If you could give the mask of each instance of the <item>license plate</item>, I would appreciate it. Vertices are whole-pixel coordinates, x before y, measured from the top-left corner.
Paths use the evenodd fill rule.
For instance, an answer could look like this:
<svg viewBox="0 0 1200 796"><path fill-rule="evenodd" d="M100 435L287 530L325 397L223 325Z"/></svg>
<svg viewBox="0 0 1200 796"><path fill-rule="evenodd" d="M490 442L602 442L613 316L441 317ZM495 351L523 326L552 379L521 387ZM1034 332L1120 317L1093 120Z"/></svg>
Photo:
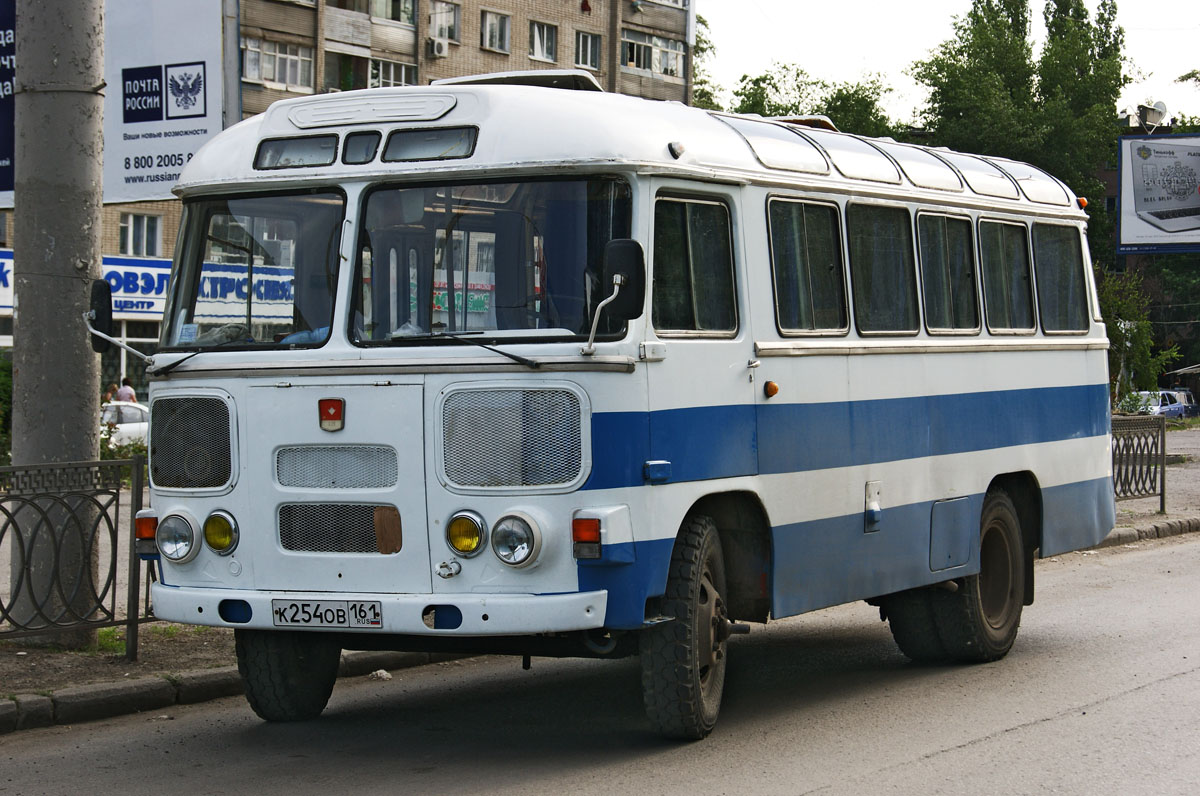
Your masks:
<svg viewBox="0 0 1200 796"><path fill-rule="evenodd" d="M304 601L272 600L273 625L284 627L317 627L382 629L381 603L373 601Z"/></svg>

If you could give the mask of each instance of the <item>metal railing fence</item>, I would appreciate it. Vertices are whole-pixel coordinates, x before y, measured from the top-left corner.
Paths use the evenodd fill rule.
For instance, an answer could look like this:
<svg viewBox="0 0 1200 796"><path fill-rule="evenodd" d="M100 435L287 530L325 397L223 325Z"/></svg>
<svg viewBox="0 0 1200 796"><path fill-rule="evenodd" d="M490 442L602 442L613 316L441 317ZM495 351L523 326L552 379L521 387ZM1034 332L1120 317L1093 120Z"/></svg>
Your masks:
<svg viewBox="0 0 1200 796"><path fill-rule="evenodd" d="M63 463L0 468L0 568L0 640L53 637L71 632L124 625L126 629L126 658L136 661L139 623L152 620L148 600L141 597L142 587L154 575L148 564L146 579L134 547L134 519L141 506L145 481L144 456L126 460ZM128 506L122 511L122 493L128 494Z"/></svg>
<svg viewBox="0 0 1200 796"><path fill-rule="evenodd" d="M1113 416L1112 421L1112 455L1114 492L1117 500L1160 496L1160 512L1165 513L1166 485L1166 425L1164 416Z"/></svg>

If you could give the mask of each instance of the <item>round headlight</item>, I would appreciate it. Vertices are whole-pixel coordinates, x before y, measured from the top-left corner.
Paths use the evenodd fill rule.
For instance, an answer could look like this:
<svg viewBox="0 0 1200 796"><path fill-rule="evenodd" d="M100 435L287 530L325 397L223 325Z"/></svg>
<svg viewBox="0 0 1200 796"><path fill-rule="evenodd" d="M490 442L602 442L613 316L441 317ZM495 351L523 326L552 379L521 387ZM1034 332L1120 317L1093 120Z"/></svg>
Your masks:
<svg viewBox="0 0 1200 796"><path fill-rule="evenodd" d="M159 522L156 532L156 543L161 554L170 561L174 563L185 563L193 558L199 550L195 537L195 531L190 521L179 515L169 515Z"/></svg>
<svg viewBox="0 0 1200 796"><path fill-rule="evenodd" d="M532 519L526 515L513 513L502 517L492 529L491 544L494 553L502 562L515 567L521 567L532 563L536 556L540 545L540 532Z"/></svg>
<svg viewBox="0 0 1200 796"><path fill-rule="evenodd" d="M473 511L460 511L452 515L446 526L446 536L449 546L457 553L465 557L471 557L479 553L485 547L486 533L486 526L481 516Z"/></svg>
<svg viewBox="0 0 1200 796"><path fill-rule="evenodd" d="M209 548L220 555L229 555L237 546L239 539L238 527L232 515L224 511L215 511L204 521L203 532L204 540Z"/></svg>

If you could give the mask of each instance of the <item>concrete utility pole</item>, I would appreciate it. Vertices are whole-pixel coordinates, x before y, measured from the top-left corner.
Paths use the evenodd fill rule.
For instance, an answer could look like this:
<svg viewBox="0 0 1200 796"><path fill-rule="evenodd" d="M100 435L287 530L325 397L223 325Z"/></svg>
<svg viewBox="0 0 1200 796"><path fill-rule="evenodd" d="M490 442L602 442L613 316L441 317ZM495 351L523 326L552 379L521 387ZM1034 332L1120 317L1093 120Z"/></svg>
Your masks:
<svg viewBox="0 0 1200 796"><path fill-rule="evenodd" d="M16 465L97 459L98 451L99 364L81 319L89 304L90 281L101 276L100 220L102 196L104 45L103 0L16 0L17 59L15 103L15 169L13 413L13 461ZM77 540L61 540L57 558L50 545L40 545L30 555L35 584L45 583L57 563L60 572L80 573L80 557L89 557L94 580L96 549ZM75 589L86 602L92 597L86 589Z"/></svg>

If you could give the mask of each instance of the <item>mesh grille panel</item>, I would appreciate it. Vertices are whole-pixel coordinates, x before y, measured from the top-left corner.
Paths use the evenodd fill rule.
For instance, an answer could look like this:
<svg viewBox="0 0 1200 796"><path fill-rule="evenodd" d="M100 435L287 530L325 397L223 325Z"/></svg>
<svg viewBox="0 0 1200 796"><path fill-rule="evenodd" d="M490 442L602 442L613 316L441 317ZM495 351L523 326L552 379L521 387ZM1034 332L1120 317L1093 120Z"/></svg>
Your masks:
<svg viewBox="0 0 1200 796"><path fill-rule="evenodd" d="M287 550L301 552L346 553L379 553L376 529L376 511L381 508L393 512L395 508L366 504L287 504L279 506L279 532L281 545Z"/></svg>
<svg viewBox="0 0 1200 796"><path fill-rule="evenodd" d="M157 487L178 488L217 488L227 484L231 477L230 415L225 402L218 397L194 397L164 398L155 400L151 408L150 465L151 480Z"/></svg>
<svg viewBox="0 0 1200 796"><path fill-rule="evenodd" d="M465 487L509 487L566 484L578 478L582 470L581 406L578 396L563 389L515 390L464 390L450 394L444 402L442 413L445 475L450 482Z"/></svg>
<svg viewBox="0 0 1200 796"><path fill-rule="evenodd" d="M279 484L286 487L298 487L320 489L345 488L385 488L395 486L398 476L398 463L395 449L387 446L297 446L279 449L276 456L276 476Z"/></svg>

